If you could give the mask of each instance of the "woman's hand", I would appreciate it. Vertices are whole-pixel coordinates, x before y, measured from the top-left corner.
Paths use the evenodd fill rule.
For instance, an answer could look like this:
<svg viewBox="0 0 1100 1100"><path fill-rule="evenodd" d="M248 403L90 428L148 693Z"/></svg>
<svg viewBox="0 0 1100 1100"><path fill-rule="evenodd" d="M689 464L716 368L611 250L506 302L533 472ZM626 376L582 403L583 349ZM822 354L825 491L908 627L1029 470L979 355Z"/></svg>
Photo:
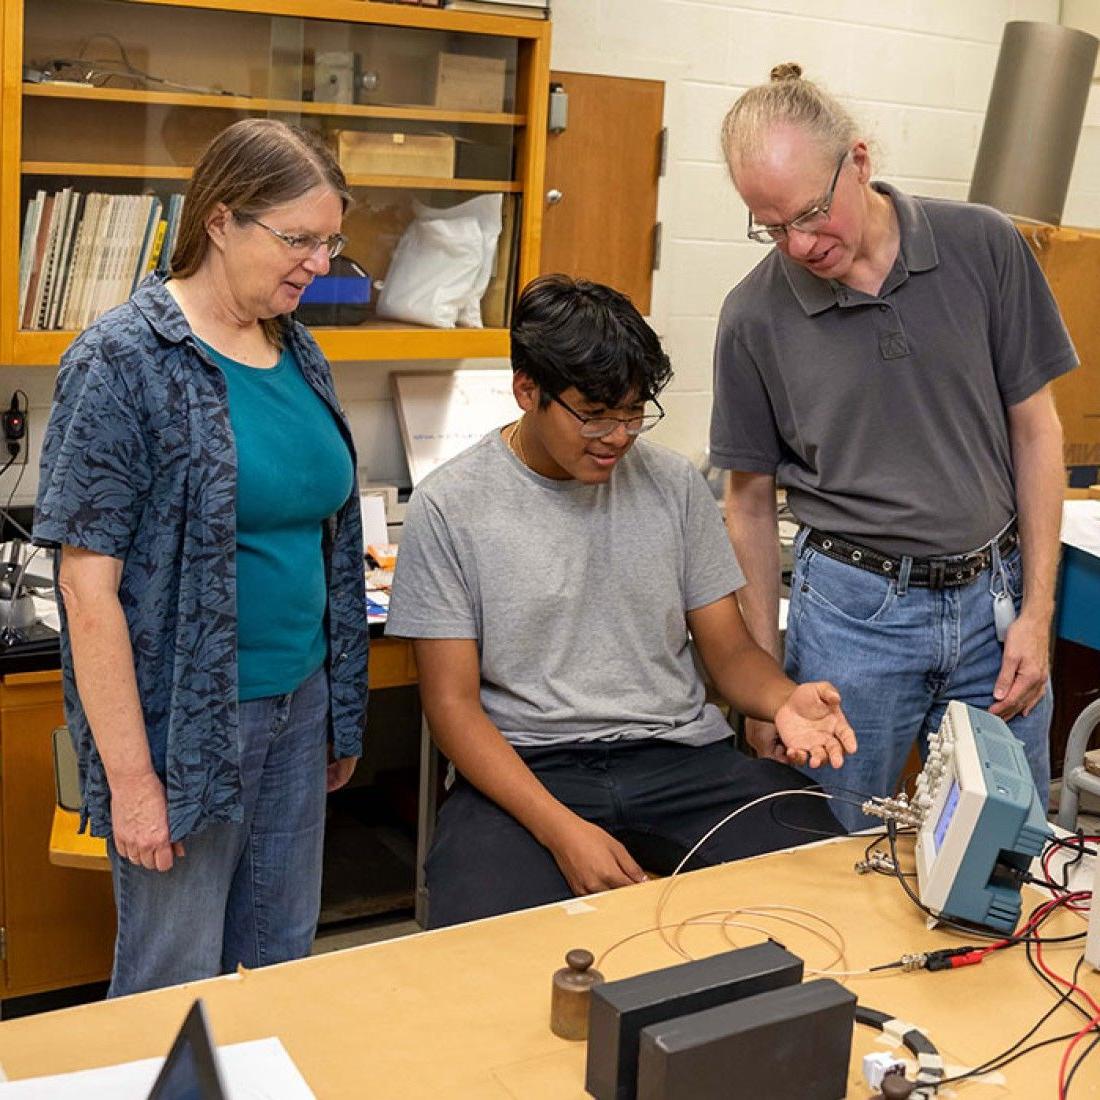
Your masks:
<svg viewBox="0 0 1100 1100"><path fill-rule="evenodd" d="M841 767L846 754L854 753L858 747L855 735L840 707L841 698L837 689L827 682L799 684L776 713L775 724L790 763L816 768L828 761L834 769Z"/></svg>
<svg viewBox="0 0 1100 1100"><path fill-rule="evenodd" d="M332 758L331 744L329 750L330 759L326 769L326 791L330 793L344 786L349 780L358 761L359 757L347 757L336 760Z"/></svg>
<svg viewBox="0 0 1100 1100"><path fill-rule="evenodd" d="M121 857L147 869L164 872L170 870L176 857L184 857L184 845L180 842L170 842L167 806L164 787L154 772L143 775L115 783L111 789L111 807L113 838L116 849Z"/></svg>

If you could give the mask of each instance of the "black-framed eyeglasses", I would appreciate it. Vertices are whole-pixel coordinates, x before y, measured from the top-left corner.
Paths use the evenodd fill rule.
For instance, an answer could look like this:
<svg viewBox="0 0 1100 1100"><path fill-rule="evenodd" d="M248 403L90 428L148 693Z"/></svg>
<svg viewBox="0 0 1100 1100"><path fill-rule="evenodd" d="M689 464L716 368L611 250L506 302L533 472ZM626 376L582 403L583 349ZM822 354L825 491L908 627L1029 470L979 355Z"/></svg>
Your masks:
<svg viewBox="0 0 1100 1100"><path fill-rule="evenodd" d="M611 416L604 414L593 416L583 415L572 408L557 395L549 395L550 399L562 407L581 423L580 432L582 437L592 439L601 438L610 434L622 425L628 435L635 436L650 430L665 416L665 411L654 398L651 403L658 409L657 413L646 413L628 417Z"/></svg>
<svg viewBox="0 0 1100 1100"><path fill-rule="evenodd" d="M333 259L340 255L347 243L347 238L339 233L323 238L314 234L289 234L268 225L256 217L235 212L234 216L238 221L251 223L263 228L281 241L296 255L304 259L315 254L323 246L329 259Z"/></svg>
<svg viewBox="0 0 1100 1100"><path fill-rule="evenodd" d="M749 211L747 236L753 241L764 244L771 244L785 240L790 229L807 233L818 232L828 221L840 172L850 151L846 150L839 158L829 187L823 199L804 212L788 222L771 225L754 225L752 212Z"/></svg>

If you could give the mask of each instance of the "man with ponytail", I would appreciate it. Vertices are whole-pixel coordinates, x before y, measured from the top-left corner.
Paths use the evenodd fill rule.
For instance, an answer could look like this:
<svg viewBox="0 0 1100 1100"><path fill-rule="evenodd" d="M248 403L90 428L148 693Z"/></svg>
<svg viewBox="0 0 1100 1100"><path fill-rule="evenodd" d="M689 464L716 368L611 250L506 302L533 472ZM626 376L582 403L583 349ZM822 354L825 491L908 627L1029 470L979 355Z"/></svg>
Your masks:
<svg viewBox="0 0 1100 1100"><path fill-rule="evenodd" d="M910 196L873 177L869 145L844 107L789 62L739 98L723 122L722 145L735 188L748 208L748 236L770 250L727 298L719 319L711 432L711 461L731 471L727 500L728 529L749 583L739 595L745 619L758 643L778 657L779 564L774 495L780 485L799 524L786 644L786 671L797 680L826 678L838 686L861 746L840 770L821 776L822 785L877 796L894 792L909 749L937 728L948 700L961 699L1004 717L1024 746L1042 798L1049 784L1049 637L1058 550L1063 477L1061 431L1050 391L1051 380L1076 366L1076 357L1046 282L1022 238L1007 218L988 207ZM760 755L787 758L770 724L749 723L748 737ZM871 823L854 806L836 812L849 827Z"/></svg>

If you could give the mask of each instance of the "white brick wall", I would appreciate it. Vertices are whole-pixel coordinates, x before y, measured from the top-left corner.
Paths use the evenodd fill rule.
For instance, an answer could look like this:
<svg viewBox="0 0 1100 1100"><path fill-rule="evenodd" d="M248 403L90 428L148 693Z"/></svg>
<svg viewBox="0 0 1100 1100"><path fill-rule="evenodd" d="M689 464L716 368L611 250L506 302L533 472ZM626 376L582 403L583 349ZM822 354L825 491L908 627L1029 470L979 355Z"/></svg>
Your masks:
<svg viewBox="0 0 1100 1100"><path fill-rule="evenodd" d="M666 82L665 117L670 130L669 170L662 184L659 214L665 225L663 270L655 277L652 316L677 371L664 403L670 413L654 436L698 460L705 449L710 405L711 348L717 310L725 294L764 254L744 239L745 210L727 180L718 145L718 127L727 108L746 86L764 80L774 62L797 59L809 75L843 98L878 143L879 173L909 191L965 199L1004 22L1012 19L1057 20L1059 0L554 0L553 68L659 80ZM389 370L507 366L500 360L477 360L456 364L338 364L335 369L337 385L351 420L363 464L372 479L409 482L390 395ZM1100 226L1100 85L1094 85L1065 213L1066 224ZM37 453L53 387L53 372L7 369L4 385L22 387L31 397L32 460L16 499L32 501L37 483Z"/></svg>
<svg viewBox="0 0 1100 1100"><path fill-rule="evenodd" d="M654 436L697 460L706 448L710 400L711 349L717 310L726 292L764 255L761 248L744 241L746 212L726 177L716 136L722 116L745 87L765 80L773 63L797 59L807 75L843 99L876 143L878 174L913 192L965 199L1005 21L1016 19L1057 21L1059 0L746 0L554 0L553 66L557 69L666 80L666 123L670 129L669 170L662 184L659 214L664 223L664 263L656 277L652 316L677 371L664 402L670 414ZM1093 91L1065 213L1066 224L1100 226L1100 84ZM629 26L617 25L629 12Z"/></svg>

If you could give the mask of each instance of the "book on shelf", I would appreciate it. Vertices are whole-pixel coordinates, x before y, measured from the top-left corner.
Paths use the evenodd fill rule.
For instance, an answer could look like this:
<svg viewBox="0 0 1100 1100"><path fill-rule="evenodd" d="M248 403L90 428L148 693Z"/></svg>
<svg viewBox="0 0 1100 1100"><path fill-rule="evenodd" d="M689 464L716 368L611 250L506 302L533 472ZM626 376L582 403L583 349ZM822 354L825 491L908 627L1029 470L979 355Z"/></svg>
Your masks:
<svg viewBox="0 0 1100 1100"><path fill-rule="evenodd" d="M66 218L62 230L53 280L54 290L45 306L43 327L56 328L72 262L78 226L81 221L86 198L84 194L77 192L70 195Z"/></svg>
<svg viewBox="0 0 1100 1100"><path fill-rule="evenodd" d="M504 15L514 17L537 19L548 19L550 15L550 0L444 0L443 6L448 10L470 13Z"/></svg>
<svg viewBox="0 0 1100 1100"><path fill-rule="evenodd" d="M34 237L28 244L30 251L30 271L22 311L20 315L21 328L32 328L32 317L38 297L38 291L55 199L55 195L44 195Z"/></svg>
<svg viewBox="0 0 1100 1100"><path fill-rule="evenodd" d="M28 202L24 222L20 258L19 297L18 315L21 321L24 313L34 263L35 249L46 196L45 190L38 190L35 196Z"/></svg>
<svg viewBox="0 0 1100 1100"><path fill-rule="evenodd" d="M161 263L172 233L177 233L183 195L170 196L167 216L161 198L153 194L129 195L79 192L67 187L51 195L39 190L28 202L23 224L19 276L19 315L21 328L28 330L83 329L106 311L126 301L138 283Z"/></svg>
<svg viewBox="0 0 1100 1100"><path fill-rule="evenodd" d="M159 274L167 276L178 233L180 217L182 212L183 198L182 194L174 194L170 197L167 212L167 223L161 250L156 269Z"/></svg>

